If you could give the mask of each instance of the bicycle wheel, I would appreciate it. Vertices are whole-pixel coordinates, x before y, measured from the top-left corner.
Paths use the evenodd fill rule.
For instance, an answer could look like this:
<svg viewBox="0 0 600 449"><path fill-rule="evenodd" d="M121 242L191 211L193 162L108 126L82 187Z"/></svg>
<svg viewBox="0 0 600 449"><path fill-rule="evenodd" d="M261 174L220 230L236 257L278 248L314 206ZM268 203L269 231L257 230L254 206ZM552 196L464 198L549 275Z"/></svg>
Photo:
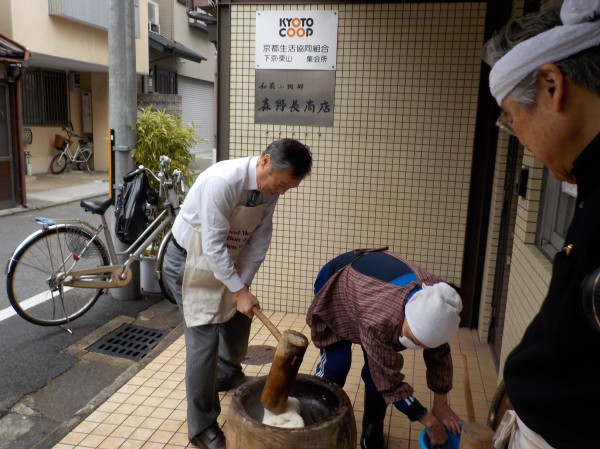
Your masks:
<svg viewBox="0 0 600 449"><path fill-rule="evenodd" d="M77 169L83 171L84 169L88 169L88 161L91 157L91 151L88 149L82 149L79 154L77 158L78 162L76 164Z"/></svg>
<svg viewBox="0 0 600 449"><path fill-rule="evenodd" d="M89 232L79 227L68 225L59 225L35 233L19 246L11 258L7 276L7 291L9 300L15 310L22 318L36 325L49 326L65 324L81 316L92 307L102 292L103 289L67 286L62 284L70 278L64 272L105 266L109 264L106 248L102 242L93 238Z"/></svg>
<svg viewBox="0 0 600 449"><path fill-rule="evenodd" d="M66 156L62 153L57 154L52 160L50 165L50 169L53 174L58 174L64 171L67 165L67 160Z"/></svg>
<svg viewBox="0 0 600 449"><path fill-rule="evenodd" d="M163 268L164 258L168 245L172 238L172 233L170 230L167 234L163 239L159 248L157 256L156 266L158 281L161 291L167 300L175 304L176 302L174 296L172 292L168 287L163 277Z"/></svg>

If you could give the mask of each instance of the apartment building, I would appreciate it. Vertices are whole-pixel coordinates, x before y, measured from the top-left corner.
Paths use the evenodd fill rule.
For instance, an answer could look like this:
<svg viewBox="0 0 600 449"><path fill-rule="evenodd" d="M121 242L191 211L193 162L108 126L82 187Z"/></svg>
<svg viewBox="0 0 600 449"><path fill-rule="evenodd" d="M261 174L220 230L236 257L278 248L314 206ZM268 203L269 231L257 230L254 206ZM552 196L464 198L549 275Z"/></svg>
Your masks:
<svg viewBox="0 0 600 449"><path fill-rule="evenodd" d="M24 144L31 175L48 172L51 160L57 151L54 147L55 135L61 133L62 127L72 124L73 131L89 140L94 153L90 164L95 170L109 171L111 160L109 137L109 64L108 35L113 31L109 22L109 0L35 0L24 2L16 0L0 0L3 13L0 19L0 33L23 46L32 54L20 82L22 126L30 137ZM214 142L214 126L215 46L209 41L206 26L188 14L193 8L184 1L170 0L130 0L134 7L134 30L128 30L135 35L135 69L138 80L138 98L140 103L151 103L158 107L174 107L173 112L181 113L185 123L196 122L198 136L203 142L193 151L211 153ZM25 176L25 167L20 167L15 173L12 188L16 193L13 207L24 201L20 177ZM14 168L22 157L13 149Z"/></svg>

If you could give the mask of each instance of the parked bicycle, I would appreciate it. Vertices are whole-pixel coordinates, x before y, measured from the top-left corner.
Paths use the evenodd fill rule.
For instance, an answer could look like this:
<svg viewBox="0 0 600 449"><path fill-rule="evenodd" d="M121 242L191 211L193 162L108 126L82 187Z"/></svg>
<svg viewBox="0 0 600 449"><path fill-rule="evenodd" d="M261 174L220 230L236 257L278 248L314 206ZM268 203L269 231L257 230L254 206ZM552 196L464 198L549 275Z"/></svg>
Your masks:
<svg viewBox="0 0 600 449"><path fill-rule="evenodd" d="M165 235L157 253L156 274L162 292L171 302L175 302L172 294L163 281L162 270L164 255L171 236L170 228L178 211L183 190L182 172L175 168L168 177L166 167L171 161L167 156L160 156L160 169L157 174L142 166L129 175L144 171L159 181L158 199L161 211L134 242L122 252L116 252L112 237L105 215L106 211L114 203L112 198L97 200L82 200L81 205L85 210L100 216L101 224L96 227L83 220L56 220L37 218L43 223L43 228L29 236L19 245L10 258L7 265L7 292L10 303L20 316L31 323L44 326L64 325L85 314L108 288L120 288L130 283L132 278L131 264L139 259L144 250L160 236ZM124 264L118 263L118 257L128 255ZM103 233L105 242L99 238Z"/></svg>
<svg viewBox="0 0 600 449"><path fill-rule="evenodd" d="M88 162L92 155L92 150L89 146L89 140L84 137L74 133L71 125L68 127L62 127L63 130L67 135L66 139L62 134L55 134L54 148L61 152L54 156L50 165L50 169L53 174L58 174L64 171L67 165L75 164L78 170L86 169L90 173L90 168ZM73 138L78 138L76 147L73 144Z"/></svg>

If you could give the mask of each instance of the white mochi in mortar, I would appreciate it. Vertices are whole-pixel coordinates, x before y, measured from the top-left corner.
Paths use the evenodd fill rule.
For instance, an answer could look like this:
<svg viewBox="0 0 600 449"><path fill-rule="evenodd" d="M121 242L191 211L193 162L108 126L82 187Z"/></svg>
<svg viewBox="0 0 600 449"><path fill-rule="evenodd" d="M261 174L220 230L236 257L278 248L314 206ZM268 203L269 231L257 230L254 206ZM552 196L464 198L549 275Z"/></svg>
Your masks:
<svg viewBox="0 0 600 449"><path fill-rule="evenodd" d="M286 406L286 411L278 415L274 414L265 408L262 422L263 424L283 428L298 428L306 426L300 414L300 409L301 407L300 402L297 398L289 397Z"/></svg>

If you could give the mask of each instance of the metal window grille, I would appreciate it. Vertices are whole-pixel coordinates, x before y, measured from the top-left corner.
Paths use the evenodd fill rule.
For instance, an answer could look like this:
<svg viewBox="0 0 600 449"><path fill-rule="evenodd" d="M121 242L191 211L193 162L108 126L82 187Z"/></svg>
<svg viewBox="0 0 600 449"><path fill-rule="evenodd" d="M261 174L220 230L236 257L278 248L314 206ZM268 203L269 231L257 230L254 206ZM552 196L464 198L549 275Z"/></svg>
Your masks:
<svg viewBox="0 0 600 449"><path fill-rule="evenodd" d="M43 69L29 69L25 74L22 85L22 101L23 121L25 125L33 126L38 125L63 125L68 123L68 83L67 74L62 71Z"/></svg>

